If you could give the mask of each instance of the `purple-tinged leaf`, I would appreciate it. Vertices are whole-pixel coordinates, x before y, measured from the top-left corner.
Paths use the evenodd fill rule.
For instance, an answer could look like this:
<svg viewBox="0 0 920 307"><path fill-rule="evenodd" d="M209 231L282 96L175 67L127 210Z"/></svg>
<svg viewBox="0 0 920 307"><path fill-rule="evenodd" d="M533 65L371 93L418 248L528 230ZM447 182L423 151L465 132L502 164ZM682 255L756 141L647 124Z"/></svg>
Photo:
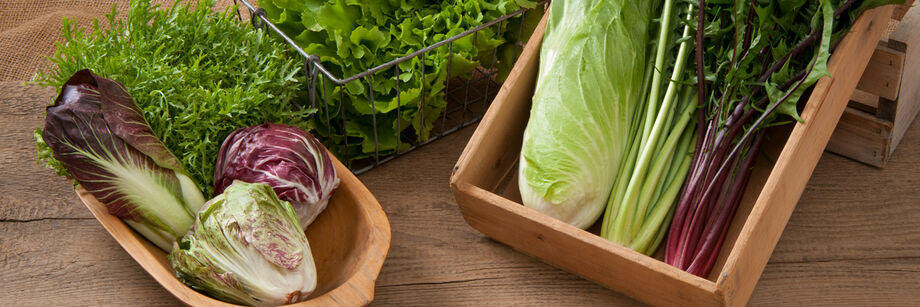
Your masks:
<svg viewBox="0 0 920 307"><path fill-rule="evenodd" d="M133 228L161 248L168 251L176 239L187 231L193 222L193 213L205 202L202 194L181 168L179 162L153 134L137 107L122 86L117 82L97 76L88 70L81 70L65 83L53 106L48 107L42 137L52 150L54 158L62 163L73 178L96 198L107 206L109 213L123 219Z"/></svg>
<svg viewBox="0 0 920 307"><path fill-rule="evenodd" d="M252 183L265 183L271 186L280 199L291 202L300 220L301 225L305 228L323 211L339 182L334 165L327 151L312 135L299 128L280 124L267 123L240 129L229 135L222 145L216 167L215 176L215 193L220 193L235 180L239 180Z"/></svg>

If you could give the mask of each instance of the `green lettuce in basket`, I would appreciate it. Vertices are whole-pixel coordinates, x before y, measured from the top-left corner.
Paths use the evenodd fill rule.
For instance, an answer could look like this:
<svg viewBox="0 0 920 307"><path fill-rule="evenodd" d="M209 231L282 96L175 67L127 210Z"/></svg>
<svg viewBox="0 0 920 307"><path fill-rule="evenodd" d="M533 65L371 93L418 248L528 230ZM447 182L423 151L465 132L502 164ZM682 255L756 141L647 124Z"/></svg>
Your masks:
<svg viewBox="0 0 920 307"><path fill-rule="evenodd" d="M341 88L328 81L317 83L318 112L311 123L316 133L335 154L353 159L372 156L377 149L384 155L410 146L397 138L398 134L419 141L428 140L435 122L439 119L446 106L445 88L448 80L459 77L468 78L477 66L498 68L499 80L506 76L519 49L516 39L526 40L543 14L531 13L502 23L501 27L491 26L454 42L449 53L448 46L443 46L399 64L398 70L391 68L348 83ZM536 1L522 0L447 0L433 1L409 0L394 1L320 0L259 0L258 5L266 11L267 17L309 54L318 56L323 65L337 78L346 78L413 52L520 9L537 7ZM328 99L328 106L323 106L323 92ZM377 130L376 143L374 132L375 116ZM470 98L482 96L471 91Z"/></svg>

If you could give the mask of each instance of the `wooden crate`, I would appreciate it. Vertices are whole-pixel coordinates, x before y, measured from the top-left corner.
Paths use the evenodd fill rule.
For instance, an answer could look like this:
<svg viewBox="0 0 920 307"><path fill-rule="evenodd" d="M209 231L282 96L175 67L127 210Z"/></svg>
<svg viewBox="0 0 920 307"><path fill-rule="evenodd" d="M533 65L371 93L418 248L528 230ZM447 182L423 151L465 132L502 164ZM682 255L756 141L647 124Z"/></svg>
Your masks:
<svg viewBox="0 0 920 307"><path fill-rule="evenodd" d="M895 11L889 24L889 28L882 37L864 72L855 92L838 125L828 145L827 150L876 167L884 167L912 122L920 110L920 9L900 6Z"/></svg>
<svg viewBox="0 0 920 307"><path fill-rule="evenodd" d="M892 7L886 6L866 12L857 22L832 57L828 66L832 78L824 78L818 82L801 115L804 120L793 127L774 131L769 143L765 143L765 150L772 158L758 161L741 205L733 221L712 274L706 278L696 276L666 264L658 258L647 256L601 238L597 234L574 227L521 205L515 177L523 133L528 118L538 65L539 49L546 20L541 22L518 62L468 144L454 169L451 186L465 220L478 231L521 252L647 303L655 305L680 306L740 306L747 302L784 228L852 93L892 12Z"/></svg>

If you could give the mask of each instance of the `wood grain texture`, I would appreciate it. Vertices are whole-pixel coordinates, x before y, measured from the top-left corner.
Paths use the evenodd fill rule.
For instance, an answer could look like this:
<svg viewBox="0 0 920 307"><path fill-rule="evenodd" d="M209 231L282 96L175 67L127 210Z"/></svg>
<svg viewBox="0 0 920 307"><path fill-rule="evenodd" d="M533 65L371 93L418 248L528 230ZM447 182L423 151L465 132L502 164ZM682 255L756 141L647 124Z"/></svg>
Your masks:
<svg viewBox="0 0 920 307"><path fill-rule="evenodd" d="M911 305L920 299L920 227L920 128L916 121L884 171L832 154L824 153L749 301L750 306L804 305ZM381 203L392 227L392 245L377 284L373 306L640 306L625 296L531 258L483 236L464 222L447 184L453 166L476 126L460 131L359 176ZM0 227L0 302L6 306L114 306L142 302L147 306L176 306L181 304L155 281L115 242L73 195L74 211L58 211L48 219L28 222L2 221ZM0 165L4 175L35 172L37 181L4 182L3 192L11 188L28 192L30 197L20 199L15 205L35 207L34 216L19 216L27 220L49 216L39 208L56 197L45 182L63 181L30 161ZM18 104L43 104L50 100L49 92L34 88L21 90L33 98ZM23 138L17 141L1 140L0 148L20 147L32 149L31 139ZM0 111L13 102L7 89L20 86L10 84L0 90ZM0 116L0 131L7 131L9 115ZM1 203L0 212L12 212L9 203ZM64 181L62 196L74 194Z"/></svg>
<svg viewBox="0 0 920 307"><path fill-rule="evenodd" d="M907 11L908 6L895 6L894 16L866 68L846 110L826 150L834 152L873 166L884 167L891 154L896 148L910 124L920 110L920 71L909 68L920 67L920 33L916 30L920 25L920 9L912 8Z"/></svg>
<svg viewBox="0 0 920 307"><path fill-rule="evenodd" d="M861 90L880 97L891 100L897 99L900 88L904 58L904 52L889 48L885 45L880 43L876 48L870 59L868 64L856 88Z"/></svg>
<svg viewBox="0 0 920 307"><path fill-rule="evenodd" d="M879 102L879 97L873 94L865 92L857 88L852 96L848 107L854 108L871 114L875 114L877 110Z"/></svg>
<svg viewBox="0 0 920 307"><path fill-rule="evenodd" d="M915 305L920 299L920 180L920 125L916 119L883 171L828 153L823 154L749 301L749 306L812 305ZM447 184L453 167L476 126L460 131L359 176L384 207L392 228L392 245L378 281L373 306L640 306L625 296L529 257L483 236L465 223ZM51 100L53 91L21 86L21 82L0 83L0 224L0 306L121 306L141 303L145 306L177 306L181 303L161 287L122 249L80 203L67 181L34 164L34 142L30 132L41 123L41 108Z"/></svg>
<svg viewBox="0 0 920 307"><path fill-rule="evenodd" d="M496 305L563 306L567 305L588 306L611 305L636 306L640 304L594 283L549 266L486 237L466 224L447 185L453 166L476 127L469 127L359 176L365 182L381 203L391 222L393 237L390 253L377 284L377 292L373 306L471 306Z"/></svg>
<svg viewBox="0 0 920 307"><path fill-rule="evenodd" d="M26 222L0 222L0 271L4 275L0 280L0 305L7 306L118 306L143 301L145 306L176 306L181 304L151 277L121 248L95 219L49 219Z"/></svg>
<svg viewBox="0 0 920 307"><path fill-rule="evenodd" d="M888 160L891 137L892 122L880 119L873 114L854 108L851 100L850 105L846 108L828 144L826 150L844 155L858 161L874 166L883 168Z"/></svg>
<svg viewBox="0 0 920 307"><path fill-rule="evenodd" d="M88 211L83 208L72 191L71 184L64 178L49 175L50 170L36 164L34 130L43 124L44 109L46 105L50 104L55 93L52 89L45 89L35 86L24 86L22 81L0 83L0 92L3 98L0 108L0 159L0 220L25 221L39 219L70 218L92 218ZM35 186L43 187L42 194L46 197L35 198Z"/></svg>

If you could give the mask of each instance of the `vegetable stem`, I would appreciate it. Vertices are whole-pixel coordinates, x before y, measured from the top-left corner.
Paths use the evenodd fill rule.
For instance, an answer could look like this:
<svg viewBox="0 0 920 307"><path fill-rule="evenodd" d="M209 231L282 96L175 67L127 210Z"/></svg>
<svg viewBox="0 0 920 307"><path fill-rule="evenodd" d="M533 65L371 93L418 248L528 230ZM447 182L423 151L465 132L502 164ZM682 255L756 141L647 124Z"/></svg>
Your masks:
<svg viewBox="0 0 920 307"><path fill-rule="evenodd" d="M676 41L680 40L669 80L662 77L666 69L666 57L671 37L671 24L676 15L672 8L674 4L671 0L665 2L662 12L651 83L644 104L644 116L635 116L642 128L633 136L625 166L621 168L609 197L601 232L606 239L629 246L640 252L653 252L660 235L661 223L672 216L674 202L686 173L678 169L686 154L686 170L690 169L692 158L690 151L691 139L687 133L693 134L690 123L696 117L692 115L698 104L694 99L686 99L693 91L681 91L682 85L676 81L683 77L690 46L690 24L684 25L681 34ZM689 5L686 11L686 22L692 20L694 5ZM668 82L663 96L660 96L664 82Z"/></svg>
<svg viewBox="0 0 920 307"><path fill-rule="evenodd" d="M731 222L743 196L757 154L765 138L765 128L780 122L780 113L801 121L795 104L807 89L827 73L827 62L837 43L832 40L845 34L854 18L844 18L839 24L835 19L848 12L854 17L862 10L890 3L895 1L859 2L854 0L772 1L764 2L750 1L747 9L740 8L742 1L707 3L703 0L698 3L697 28L697 87L700 107L697 112L697 146L670 225L664 256L666 262L696 275L707 276L715 263ZM718 24L709 26L714 45L703 49L706 36L704 24L707 19ZM722 42L721 36L741 38L740 42ZM728 26L725 17L744 22ZM705 90L707 82L712 84L713 90ZM834 10L835 3L841 5ZM704 98L710 92L712 97Z"/></svg>

